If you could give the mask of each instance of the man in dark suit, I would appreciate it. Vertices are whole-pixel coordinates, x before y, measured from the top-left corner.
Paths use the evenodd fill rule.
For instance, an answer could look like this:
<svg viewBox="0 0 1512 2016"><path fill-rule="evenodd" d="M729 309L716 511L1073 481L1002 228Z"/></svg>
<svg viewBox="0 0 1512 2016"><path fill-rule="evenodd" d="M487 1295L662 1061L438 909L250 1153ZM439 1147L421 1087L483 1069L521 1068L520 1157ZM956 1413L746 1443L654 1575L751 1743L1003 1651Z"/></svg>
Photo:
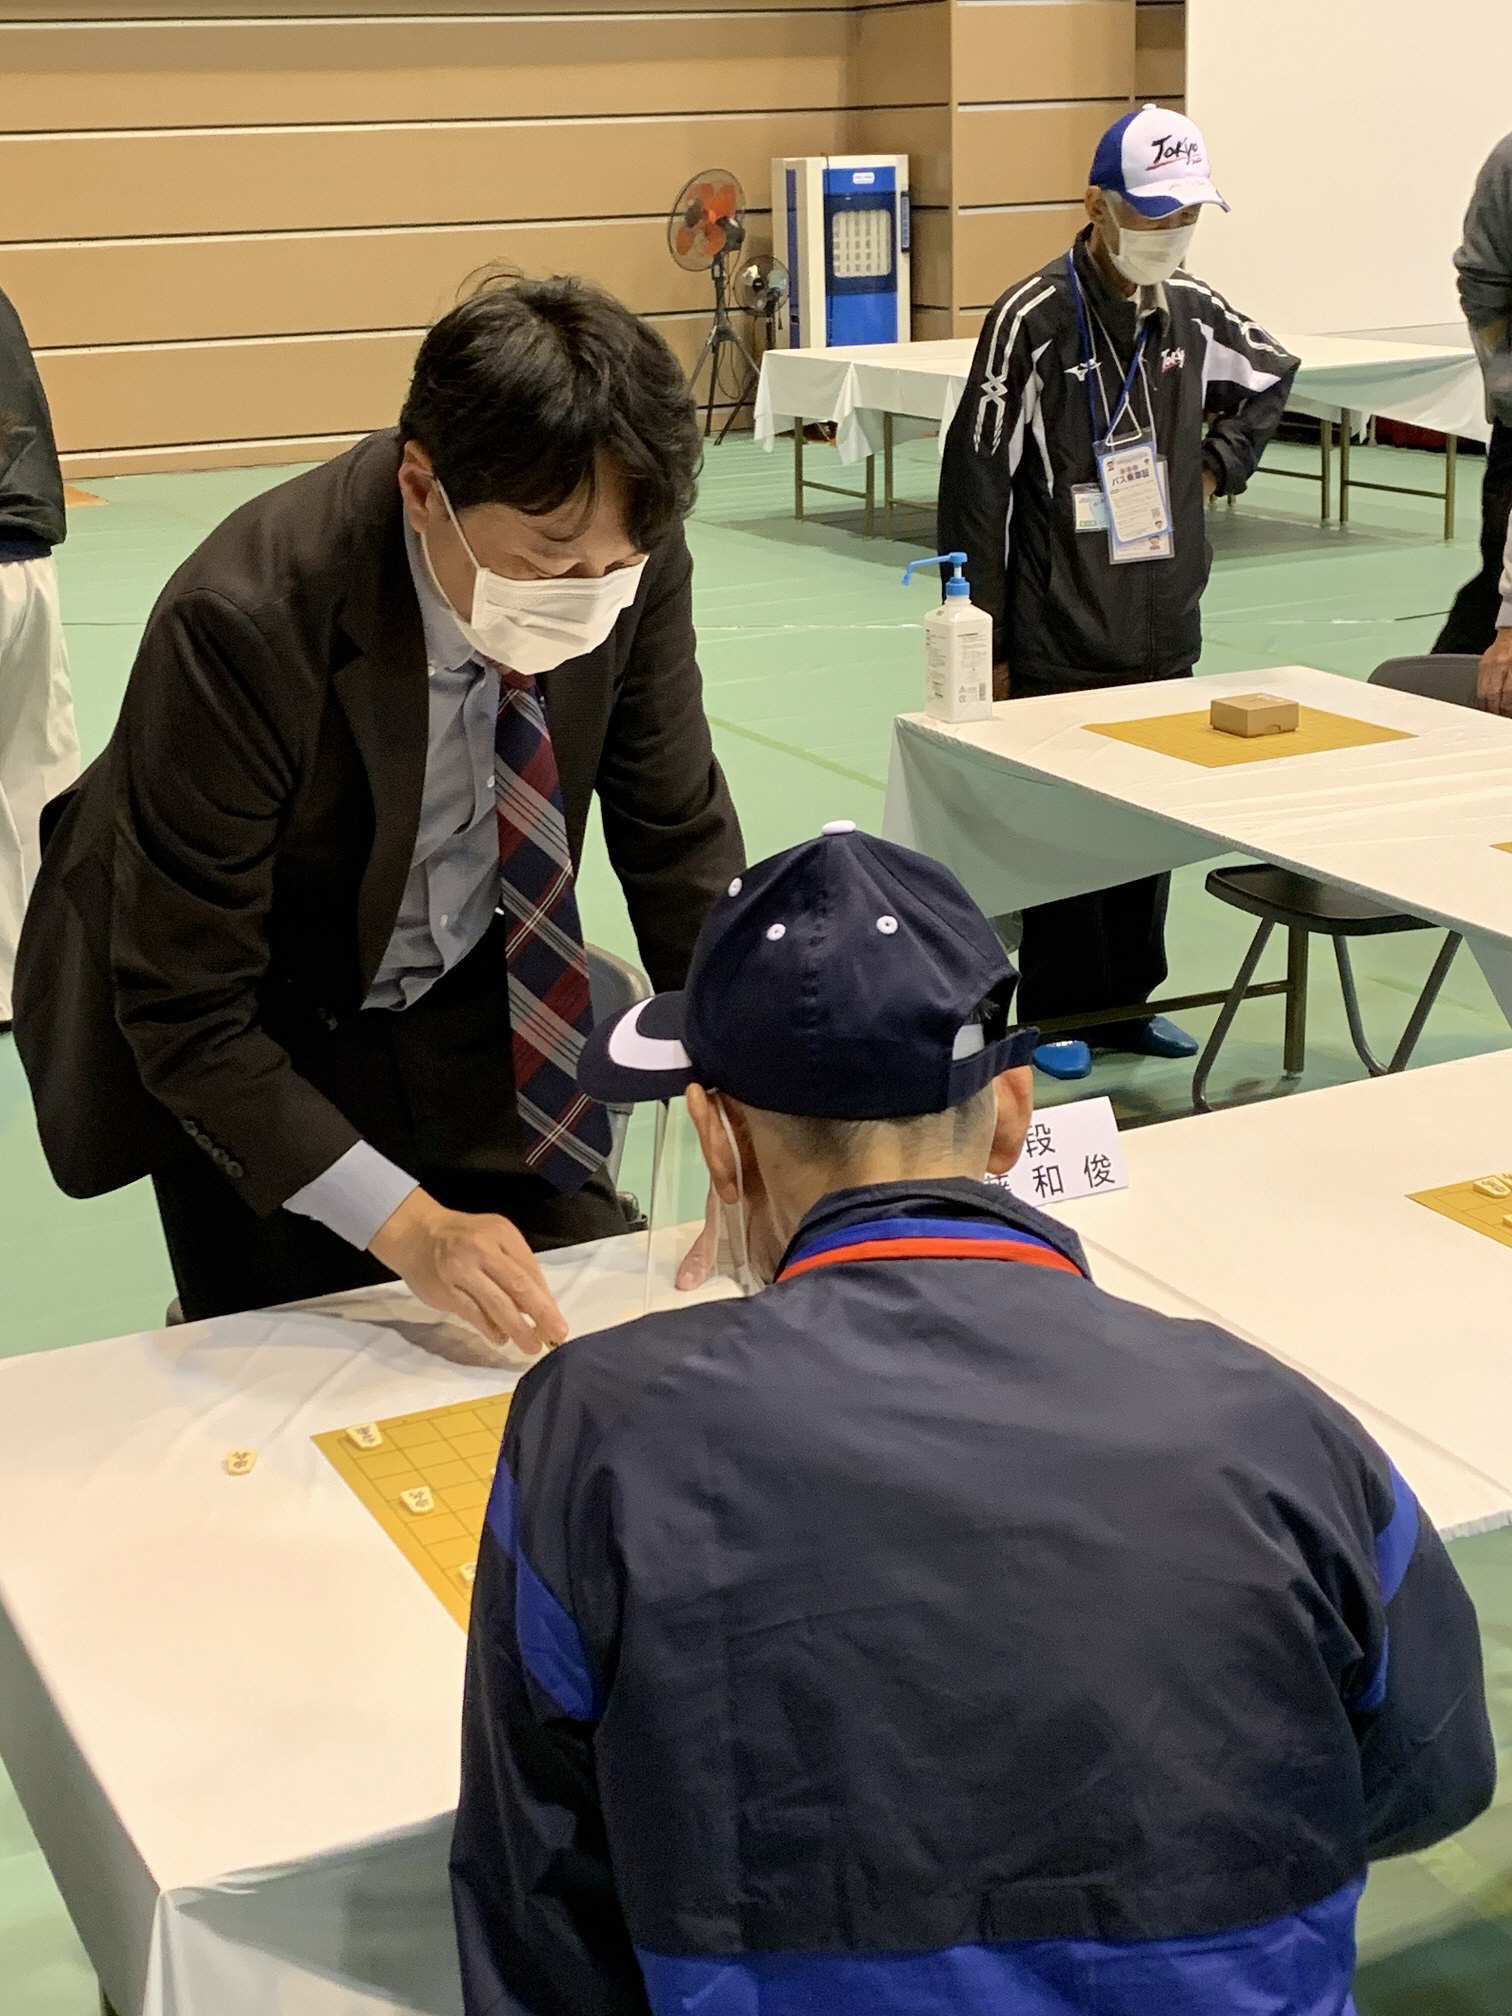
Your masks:
<svg viewBox="0 0 1512 2016"><path fill-rule="evenodd" d="M425 338L399 426L240 508L177 571L149 619L112 742L55 814L19 957L15 1030L53 1174L70 1195L94 1195L151 1174L185 1315L197 1318L401 1276L423 1300L530 1350L566 1332L531 1252L626 1229L604 1166L606 1116L575 1090L575 1063L591 1014L573 879L594 791L645 964L658 988L680 984L705 909L742 864L740 831L703 714L683 519L693 498L700 443L679 367L660 337L614 300L571 281L492 286L453 310Z"/></svg>

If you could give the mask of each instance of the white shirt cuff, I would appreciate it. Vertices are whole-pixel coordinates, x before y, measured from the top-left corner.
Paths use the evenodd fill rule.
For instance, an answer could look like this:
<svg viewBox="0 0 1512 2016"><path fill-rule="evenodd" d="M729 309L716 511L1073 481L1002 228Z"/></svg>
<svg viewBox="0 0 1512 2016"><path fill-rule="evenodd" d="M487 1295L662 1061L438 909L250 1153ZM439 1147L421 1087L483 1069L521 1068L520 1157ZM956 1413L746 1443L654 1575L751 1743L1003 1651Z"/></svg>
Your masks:
<svg viewBox="0 0 1512 2016"><path fill-rule="evenodd" d="M354 1247L366 1250L378 1230L419 1184L365 1141L359 1141L319 1176L285 1201L283 1208L317 1220Z"/></svg>

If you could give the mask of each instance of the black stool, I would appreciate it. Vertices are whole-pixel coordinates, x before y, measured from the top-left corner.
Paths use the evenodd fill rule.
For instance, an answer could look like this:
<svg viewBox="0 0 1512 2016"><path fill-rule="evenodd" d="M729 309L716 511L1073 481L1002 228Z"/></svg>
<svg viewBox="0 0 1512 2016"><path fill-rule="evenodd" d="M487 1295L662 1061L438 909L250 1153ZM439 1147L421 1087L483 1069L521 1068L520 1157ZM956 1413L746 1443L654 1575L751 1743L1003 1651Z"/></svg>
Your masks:
<svg viewBox="0 0 1512 2016"><path fill-rule="evenodd" d="M1287 1076L1299 1076L1305 1064L1307 991L1310 937L1327 936L1333 944L1351 1039L1357 1053L1372 1077L1397 1072L1406 1067L1462 941L1460 934L1449 931L1390 1061L1384 1064L1373 1054L1364 1031L1356 983L1347 944L1349 938L1399 934L1435 928L1423 919L1390 910L1337 886L1266 864L1212 870L1205 882L1208 893L1261 921L1196 1067L1193 1083L1193 1105L1198 1112L1212 1111L1205 1094L1208 1077L1273 932L1280 926L1288 931L1288 951L1283 1069Z"/></svg>

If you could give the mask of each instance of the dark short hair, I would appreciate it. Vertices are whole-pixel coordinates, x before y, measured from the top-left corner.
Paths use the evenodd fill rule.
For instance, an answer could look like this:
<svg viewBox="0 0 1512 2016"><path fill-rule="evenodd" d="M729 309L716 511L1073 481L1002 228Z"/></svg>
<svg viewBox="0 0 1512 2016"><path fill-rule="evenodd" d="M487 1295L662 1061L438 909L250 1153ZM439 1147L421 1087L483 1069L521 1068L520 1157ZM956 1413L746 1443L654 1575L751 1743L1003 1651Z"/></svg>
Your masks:
<svg viewBox="0 0 1512 2016"><path fill-rule="evenodd" d="M535 280L495 274L432 327L422 343L399 423L401 437L425 449L455 510L497 501L534 515L553 512L581 493L591 506L600 455L616 464L628 484L627 528L638 550L649 551L693 507L702 442L683 372L667 343L651 326L602 289L566 276Z"/></svg>

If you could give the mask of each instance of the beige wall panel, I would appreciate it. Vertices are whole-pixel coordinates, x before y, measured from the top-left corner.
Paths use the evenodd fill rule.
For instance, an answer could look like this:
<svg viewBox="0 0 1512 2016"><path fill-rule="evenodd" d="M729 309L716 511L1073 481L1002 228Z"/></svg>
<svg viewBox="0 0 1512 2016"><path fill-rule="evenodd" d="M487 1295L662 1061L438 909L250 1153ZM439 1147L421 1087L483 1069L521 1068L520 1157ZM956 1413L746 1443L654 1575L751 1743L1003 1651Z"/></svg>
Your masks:
<svg viewBox="0 0 1512 2016"><path fill-rule="evenodd" d="M7 11L24 15L26 23L99 26L113 30L122 21L173 21L214 22L225 18L267 20L396 17L409 18L422 11L419 0L20 0ZM589 10L582 0L447 0L434 19L505 16L521 18L578 16ZM742 14L753 11L751 0L655 0L654 11L645 0L592 0L592 12L614 17L650 12ZM810 8L814 0L760 0L760 11Z"/></svg>
<svg viewBox="0 0 1512 2016"><path fill-rule="evenodd" d="M740 16L737 29L713 14L701 33L685 17L326 24L304 23L136 26L115 30L0 28L0 83L8 131L519 117L826 107L848 104L852 17L836 10ZM720 49L734 30L739 56L733 61Z"/></svg>
<svg viewBox="0 0 1512 2016"><path fill-rule="evenodd" d="M1135 92L1143 100L1155 100L1168 105L1181 99L1185 90L1186 50L1185 8L1178 4L1139 4L1137 14Z"/></svg>
<svg viewBox="0 0 1512 2016"><path fill-rule="evenodd" d="M5 190L4 234L8 241L474 221L482 209L502 220L663 214L687 177L704 166L722 165L740 176L753 207L768 207L771 157L839 151L848 118L845 113L803 112L700 119L61 137L0 137L0 189ZM890 114L902 130L930 114Z"/></svg>
<svg viewBox="0 0 1512 2016"><path fill-rule="evenodd" d="M956 302L964 308L986 307L1015 282L1029 275L1070 246L1086 217L1080 205L958 215L954 225Z"/></svg>
<svg viewBox="0 0 1512 2016"><path fill-rule="evenodd" d="M120 474L157 473L216 468L242 468L268 466L298 466L327 459L353 445L360 436L302 437L250 443L201 443L143 450L66 454L59 456L63 474L70 481Z"/></svg>
<svg viewBox="0 0 1512 2016"><path fill-rule="evenodd" d="M1135 90L1135 0L1069 0L1069 4L1035 4L1035 0L970 0L954 7L954 68L957 100L964 102L1127 97Z"/></svg>
<svg viewBox="0 0 1512 2016"><path fill-rule="evenodd" d="M960 111L955 123L955 194L958 205L1055 202L1081 196L1086 187L1089 168L1101 133L1127 108L1121 101L1092 101L1082 104Z"/></svg>
<svg viewBox="0 0 1512 2016"><path fill-rule="evenodd" d="M854 48L848 103L857 106L947 104L951 95L951 14L948 0L924 0L924 4L858 8L850 17Z"/></svg>
<svg viewBox="0 0 1512 2016"><path fill-rule="evenodd" d="M392 423L402 402L419 337L417 330L373 335L258 343L153 346L133 349L41 353L37 363L50 401L60 450L67 454L179 444L363 433ZM658 319L657 325L685 364L692 364L707 330L705 317Z"/></svg>
<svg viewBox="0 0 1512 2016"><path fill-rule="evenodd" d="M907 153L910 160L910 199L922 205L948 205L951 199L950 135L951 117L947 106L857 110L848 116L845 147L852 152ZM785 150L795 152L824 151L816 148Z"/></svg>
<svg viewBox="0 0 1512 2016"><path fill-rule="evenodd" d="M948 309L952 303L952 219L949 210L928 210L916 208L912 211L911 288L913 302L919 306L930 305Z"/></svg>
<svg viewBox="0 0 1512 2016"><path fill-rule="evenodd" d="M700 309L712 296L707 274L684 272L670 257L661 219L628 220L365 234L137 241L0 248L0 285L15 303L35 348L153 342L177 339L337 332L426 325L452 306L469 275L496 261L536 275L565 271L596 281L644 314ZM770 249L770 218L764 213L748 221L751 252Z"/></svg>
<svg viewBox="0 0 1512 2016"><path fill-rule="evenodd" d="M975 337L979 335L986 316L986 308L977 308L969 310L957 310L955 314L953 333L956 338Z"/></svg>

